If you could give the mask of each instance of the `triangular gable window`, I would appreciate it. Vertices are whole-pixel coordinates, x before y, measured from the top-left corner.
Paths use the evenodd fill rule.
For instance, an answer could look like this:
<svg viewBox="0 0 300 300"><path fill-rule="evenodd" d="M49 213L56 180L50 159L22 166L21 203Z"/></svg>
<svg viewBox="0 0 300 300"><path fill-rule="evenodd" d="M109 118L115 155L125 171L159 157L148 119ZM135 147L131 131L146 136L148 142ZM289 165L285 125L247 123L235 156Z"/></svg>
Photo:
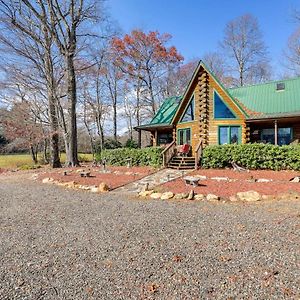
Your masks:
<svg viewBox="0 0 300 300"><path fill-rule="evenodd" d="M224 103L222 98L217 94L219 93L214 92L214 118L219 119L236 119L236 117L226 104Z"/></svg>
<svg viewBox="0 0 300 300"><path fill-rule="evenodd" d="M181 122L187 122L194 121L194 97L193 95L186 110L180 121Z"/></svg>

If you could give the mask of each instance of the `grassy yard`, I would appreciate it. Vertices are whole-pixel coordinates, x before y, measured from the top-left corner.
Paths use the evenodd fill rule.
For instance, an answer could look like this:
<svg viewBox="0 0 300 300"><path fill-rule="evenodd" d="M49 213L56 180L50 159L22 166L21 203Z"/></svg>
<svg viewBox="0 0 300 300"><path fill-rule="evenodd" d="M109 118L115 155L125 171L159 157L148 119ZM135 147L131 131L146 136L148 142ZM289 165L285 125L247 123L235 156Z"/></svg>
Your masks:
<svg viewBox="0 0 300 300"><path fill-rule="evenodd" d="M28 154L11 154L7 155L0 155L0 168L15 168L25 166L32 166L34 165L32 161L31 156ZM92 161L92 155L90 154L79 154L79 158L82 162L82 160L87 161ZM66 157L64 153L62 153L61 156L61 161L64 162Z"/></svg>

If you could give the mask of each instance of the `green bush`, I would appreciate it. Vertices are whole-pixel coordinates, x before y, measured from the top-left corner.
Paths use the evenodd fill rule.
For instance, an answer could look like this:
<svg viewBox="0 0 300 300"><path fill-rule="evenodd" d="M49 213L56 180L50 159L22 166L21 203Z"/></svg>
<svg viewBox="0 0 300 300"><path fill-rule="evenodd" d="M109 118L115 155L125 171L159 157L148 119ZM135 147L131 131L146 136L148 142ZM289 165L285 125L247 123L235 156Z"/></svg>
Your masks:
<svg viewBox="0 0 300 300"><path fill-rule="evenodd" d="M125 144L124 147L129 148L133 148L137 149L138 147L138 145L136 141L131 139L128 139Z"/></svg>
<svg viewBox="0 0 300 300"><path fill-rule="evenodd" d="M129 158L132 166L152 166L156 167L162 165L162 159L161 155L162 149L157 147L149 147L151 148L137 149L123 148L107 150L107 149L96 155L96 159L99 161L105 159L108 165L119 166L126 166Z"/></svg>
<svg viewBox="0 0 300 300"><path fill-rule="evenodd" d="M269 144L261 144L257 143L255 144L231 145L208 146L203 150L202 165L203 168L224 168L230 166L232 161L248 169L259 169L282 170L287 169L300 170L300 145L277 146Z"/></svg>
<svg viewBox="0 0 300 300"><path fill-rule="evenodd" d="M104 142L104 149L115 149L122 148L122 146L121 142L108 138L110 139L106 139Z"/></svg>

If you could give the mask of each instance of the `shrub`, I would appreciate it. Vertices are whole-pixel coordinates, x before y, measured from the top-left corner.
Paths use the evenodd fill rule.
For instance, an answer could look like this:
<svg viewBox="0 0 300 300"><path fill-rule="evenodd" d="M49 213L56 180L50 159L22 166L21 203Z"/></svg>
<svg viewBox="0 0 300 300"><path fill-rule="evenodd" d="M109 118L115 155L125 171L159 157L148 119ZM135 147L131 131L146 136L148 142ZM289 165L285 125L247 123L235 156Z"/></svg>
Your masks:
<svg viewBox="0 0 300 300"><path fill-rule="evenodd" d="M152 166L156 167L162 165L162 159L161 155L162 149L157 147L153 147L149 148L137 149L123 148L108 150L104 150L100 153L95 156L98 161L105 159L108 165L121 166L126 166L129 159L132 166Z"/></svg>
<svg viewBox="0 0 300 300"><path fill-rule="evenodd" d="M117 141L113 139L108 139L106 140L105 140L104 144L104 148L107 149L115 149L122 148L122 146L121 142Z"/></svg>
<svg viewBox="0 0 300 300"><path fill-rule="evenodd" d="M128 139L125 144L124 147L128 148L132 148L137 149L138 147L138 146L137 142L131 139Z"/></svg>
<svg viewBox="0 0 300 300"><path fill-rule="evenodd" d="M259 169L282 170L287 169L300 170L300 145L277 146L269 144L261 144L258 143L254 144L232 145L207 146L203 151L202 164L202 168L223 168L231 165L232 161L248 169Z"/></svg>

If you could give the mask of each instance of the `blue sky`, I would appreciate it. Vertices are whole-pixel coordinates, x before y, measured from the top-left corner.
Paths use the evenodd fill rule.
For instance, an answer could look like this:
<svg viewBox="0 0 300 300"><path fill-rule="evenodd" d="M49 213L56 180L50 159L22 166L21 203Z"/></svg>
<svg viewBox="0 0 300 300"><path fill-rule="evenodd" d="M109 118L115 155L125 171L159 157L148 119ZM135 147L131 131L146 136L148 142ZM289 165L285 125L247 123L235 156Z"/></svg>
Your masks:
<svg viewBox="0 0 300 300"><path fill-rule="evenodd" d="M206 52L216 50L218 46L218 42L222 39L224 27L227 22L245 13L250 13L257 17L265 42L268 47L273 67L276 72L275 77L279 76L283 73L282 68L283 50L286 45L288 37L296 27L296 24L292 18L293 9L300 9L300 2L295 0L217 0L213 1L203 0L159 0L108 0L107 3L112 18L118 21L119 25L124 32L128 32L135 28L140 28L147 31L152 30L157 30L162 33L167 32L173 36L172 42L186 59L199 58Z"/></svg>

